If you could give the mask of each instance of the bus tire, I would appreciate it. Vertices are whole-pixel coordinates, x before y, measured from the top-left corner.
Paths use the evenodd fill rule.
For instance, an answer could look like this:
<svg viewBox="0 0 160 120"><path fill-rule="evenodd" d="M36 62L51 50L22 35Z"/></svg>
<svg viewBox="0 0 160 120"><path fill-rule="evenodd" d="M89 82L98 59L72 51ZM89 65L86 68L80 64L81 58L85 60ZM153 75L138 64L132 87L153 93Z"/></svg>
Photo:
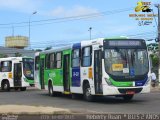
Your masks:
<svg viewBox="0 0 160 120"><path fill-rule="evenodd" d="M2 86L2 90L6 91L10 91L10 85L8 81L9 80L5 80L4 82L3 80Z"/></svg>
<svg viewBox="0 0 160 120"><path fill-rule="evenodd" d="M128 101L132 100L132 99L134 95L123 95L123 97L124 101Z"/></svg>
<svg viewBox="0 0 160 120"><path fill-rule="evenodd" d="M51 82L49 82L48 88L48 92L49 96L54 96L53 87Z"/></svg>
<svg viewBox="0 0 160 120"><path fill-rule="evenodd" d="M20 90L22 91L26 91L26 87L21 87Z"/></svg>
<svg viewBox="0 0 160 120"><path fill-rule="evenodd" d="M91 94L91 89L89 84L87 83L88 84L84 84L83 92L84 90L83 95L85 100L89 102L92 102L93 100L93 96Z"/></svg>

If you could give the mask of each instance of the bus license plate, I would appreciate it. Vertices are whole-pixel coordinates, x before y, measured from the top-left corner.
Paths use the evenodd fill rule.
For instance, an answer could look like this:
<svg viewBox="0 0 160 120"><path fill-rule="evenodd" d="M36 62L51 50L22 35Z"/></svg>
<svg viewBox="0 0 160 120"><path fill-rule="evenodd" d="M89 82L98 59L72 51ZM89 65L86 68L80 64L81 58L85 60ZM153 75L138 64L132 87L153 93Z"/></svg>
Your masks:
<svg viewBox="0 0 160 120"><path fill-rule="evenodd" d="M128 91L125 93L131 95L135 94L135 91Z"/></svg>

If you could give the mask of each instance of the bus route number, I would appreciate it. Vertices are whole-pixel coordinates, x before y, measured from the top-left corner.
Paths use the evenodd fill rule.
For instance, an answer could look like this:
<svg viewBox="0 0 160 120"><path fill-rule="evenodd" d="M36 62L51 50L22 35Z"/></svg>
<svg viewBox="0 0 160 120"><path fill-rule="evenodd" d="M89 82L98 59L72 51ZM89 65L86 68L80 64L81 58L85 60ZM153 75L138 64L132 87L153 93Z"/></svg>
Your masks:
<svg viewBox="0 0 160 120"><path fill-rule="evenodd" d="M73 76L76 77L80 76L79 75L79 72L73 72Z"/></svg>

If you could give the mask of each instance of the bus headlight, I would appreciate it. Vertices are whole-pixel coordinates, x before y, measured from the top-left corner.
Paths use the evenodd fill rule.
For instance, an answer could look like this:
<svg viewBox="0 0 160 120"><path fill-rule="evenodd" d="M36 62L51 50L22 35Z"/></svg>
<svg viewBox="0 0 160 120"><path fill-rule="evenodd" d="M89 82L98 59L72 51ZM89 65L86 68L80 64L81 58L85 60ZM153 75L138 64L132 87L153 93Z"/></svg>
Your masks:
<svg viewBox="0 0 160 120"><path fill-rule="evenodd" d="M31 77L34 77L33 73L32 75L31 73Z"/></svg>
<svg viewBox="0 0 160 120"><path fill-rule="evenodd" d="M112 84L112 83L109 79L105 78L104 78L108 85L111 86Z"/></svg>

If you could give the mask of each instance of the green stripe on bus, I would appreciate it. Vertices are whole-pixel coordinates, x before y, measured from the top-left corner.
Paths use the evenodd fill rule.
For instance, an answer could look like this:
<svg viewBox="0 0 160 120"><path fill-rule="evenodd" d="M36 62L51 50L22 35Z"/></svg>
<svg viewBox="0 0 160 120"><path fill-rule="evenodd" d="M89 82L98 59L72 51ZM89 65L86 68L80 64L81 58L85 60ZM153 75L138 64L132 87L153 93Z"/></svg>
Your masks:
<svg viewBox="0 0 160 120"><path fill-rule="evenodd" d="M108 79L112 82L113 87L114 86L119 87L132 87L133 86L133 82L122 82L116 81L111 78ZM121 81L123 81L122 79Z"/></svg>

